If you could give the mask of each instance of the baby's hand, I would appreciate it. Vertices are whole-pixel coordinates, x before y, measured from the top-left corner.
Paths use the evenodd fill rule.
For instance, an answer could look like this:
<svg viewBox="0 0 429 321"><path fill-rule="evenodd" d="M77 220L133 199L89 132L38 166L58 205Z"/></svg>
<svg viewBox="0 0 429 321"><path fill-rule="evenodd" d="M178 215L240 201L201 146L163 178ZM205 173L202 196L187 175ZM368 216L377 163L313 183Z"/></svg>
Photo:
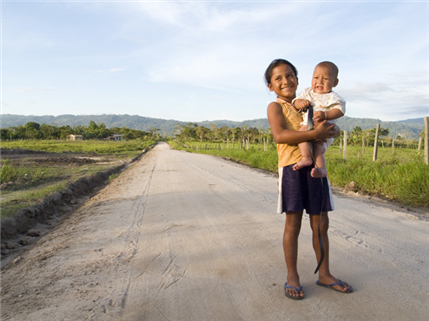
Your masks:
<svg viewBox="0 0 429 321"><path fill-rule="evenodd" d="M326 120L326 117L325 112L321 111L316 111L315 113L314 111L313 119L315 123L319 123L323 121L324 120Z"/></svg>
<svg viewBox="0 0 429 321"><path fill-rule="evenodd" d="M295 101L294 99L294 104L295 108L299 109L303 109L308 107L312 105L311 101L304 99L296 99Z"/></svg>

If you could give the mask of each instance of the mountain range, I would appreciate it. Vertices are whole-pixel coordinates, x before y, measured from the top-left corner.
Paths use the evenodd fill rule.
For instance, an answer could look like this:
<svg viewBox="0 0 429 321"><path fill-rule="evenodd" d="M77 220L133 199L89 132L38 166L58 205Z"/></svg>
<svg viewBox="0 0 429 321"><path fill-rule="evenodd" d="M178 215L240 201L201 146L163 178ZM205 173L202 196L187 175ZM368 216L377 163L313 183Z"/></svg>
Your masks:
<svg viewBox="0 0 429 321"><path fill-rule="evenodd" d="M139 130L148 131L153 128L158 128L161 135L166 136L172 136L178 124L185 125L192 123L210 128L212 123L218 127L226 126L231 128L240 127L246 125L248 128L253 127L260 129L269 129L268 120L265 118L241 121L220 120L195 122L186 122L167 119L152 118L136 115L120 115L114 114L92 115L76 115L66 114L55 116L46 115L42 116L4 114L1 115L0 128L14 127L32 122L57 126L88 126L91 120L98 124L104 123L107 128L120 127L126 127ZM407 139L417 139L419 135L424 129L424 119L420 118L397 121L382 121L378 119L366 118L354 118L346 116L339 119L337 123L342 130L346 130L350 132L358 125L362 130L376 128L377 124L382 128L389 129L389 137L396 137L399 135Z"/></svg>

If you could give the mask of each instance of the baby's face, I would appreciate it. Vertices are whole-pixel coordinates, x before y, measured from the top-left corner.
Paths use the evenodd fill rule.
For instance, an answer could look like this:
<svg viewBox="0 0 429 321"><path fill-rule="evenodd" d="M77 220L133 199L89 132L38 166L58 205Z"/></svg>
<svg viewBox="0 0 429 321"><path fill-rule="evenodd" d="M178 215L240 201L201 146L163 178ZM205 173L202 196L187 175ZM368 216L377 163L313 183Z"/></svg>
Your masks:
<svg viewBox="0 0 429 321"><path fill-rule="evenodd" d="M338 82L338 80L335 76L333 72L330 67L324 66L316 66L316 67L313 74L312 83L312 87L313 91L319 94L325 94L331 92L332 88L336 86Z"/></svg>

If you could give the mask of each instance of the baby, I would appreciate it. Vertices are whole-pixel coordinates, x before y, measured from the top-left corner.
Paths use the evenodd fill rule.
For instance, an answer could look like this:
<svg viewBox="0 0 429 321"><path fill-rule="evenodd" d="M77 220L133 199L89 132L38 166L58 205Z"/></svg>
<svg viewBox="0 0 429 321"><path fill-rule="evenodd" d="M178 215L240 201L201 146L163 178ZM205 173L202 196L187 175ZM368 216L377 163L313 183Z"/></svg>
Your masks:
<svg viewBox="0 0 429 321"><path fill-rule="evenodd" d="M314 114L313 117L315 123L325 120L331 123L335 123L338 118L342 117L345 113L345 101L339 95L331 90L338 85L338 68L334 63L326 61L318 64L315 68L313 75L311 88L306 88L293 102L295 108L301 110L313 105ZM330 145L331 145L335 139L331 138L324 141L320 140L313 141L313 155L316 162L316 166L311 173L311 177L327 177L327 172L324 154ZM306 142L299 144L302 159L294 165L293 169L298 170L302 168L313 164L311 153ZM307 130L307 113L305 113L303 119L301 130Z"/></svg>

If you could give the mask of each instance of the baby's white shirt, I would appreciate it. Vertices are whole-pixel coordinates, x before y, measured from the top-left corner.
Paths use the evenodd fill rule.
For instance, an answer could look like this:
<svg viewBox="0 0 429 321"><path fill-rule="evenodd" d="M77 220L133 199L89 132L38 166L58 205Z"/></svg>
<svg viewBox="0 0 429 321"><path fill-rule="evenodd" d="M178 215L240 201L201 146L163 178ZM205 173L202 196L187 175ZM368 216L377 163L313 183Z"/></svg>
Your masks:
<svg viewBox="0 0 429 321"><path fill-rule="evenodd" d="M346 104L345 100L339 95L332 91L326 94L321 94L315 93L311 87L309 87L299 94L299 96L295 99L305 99L310 100L313 104L313 110L316 111L325 111L323 112L329 111L333 109L338 109L342 111L343 115L345 114L346 108L345 106ZM333 119L332 122L336 122Z"/></svg>

